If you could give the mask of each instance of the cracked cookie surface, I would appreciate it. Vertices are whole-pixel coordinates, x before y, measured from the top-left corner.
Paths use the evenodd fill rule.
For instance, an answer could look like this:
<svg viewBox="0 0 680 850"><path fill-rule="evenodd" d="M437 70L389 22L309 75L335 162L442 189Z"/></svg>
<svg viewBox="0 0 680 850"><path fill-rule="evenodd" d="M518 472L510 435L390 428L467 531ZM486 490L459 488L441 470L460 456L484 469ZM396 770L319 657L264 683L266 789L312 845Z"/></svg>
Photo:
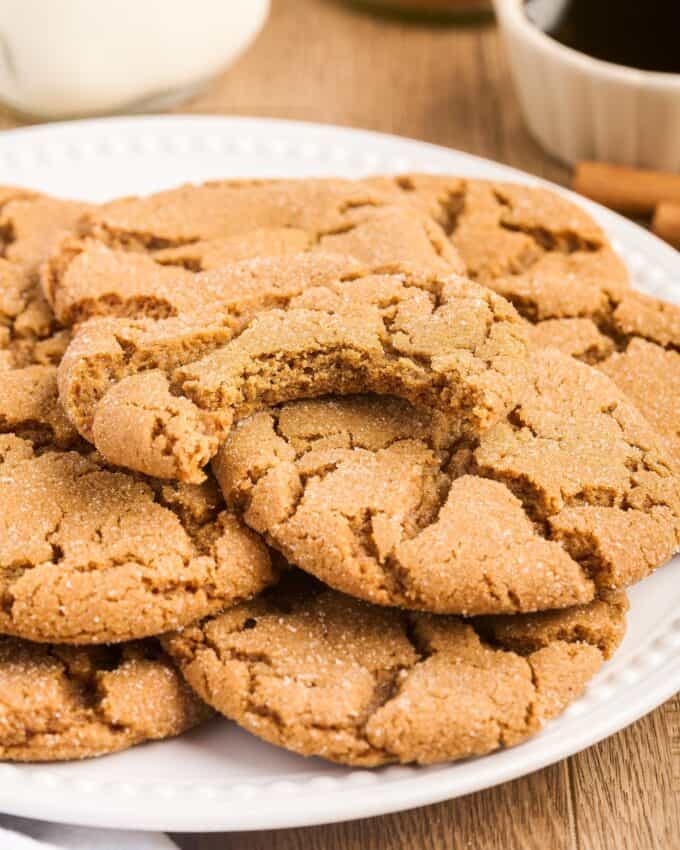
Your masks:
<svg viewBox="0 0 680 850"><path fill-rule="evenodd" d="M372 766L394 762L433 763L483 754L524 741L576 698L623 637L627 604L623 593L562 612L474 620L413 613L371 606L294 575L280 587L250 603L165 638L163 642L193 688L210 705L262 739L307 756L318 756L345 764Z"/></svg>
<svg viewBox="0 0 680 850"><path fill-rule="evenodd" d="M169 375L180 365L200 358L229 341L234 335L243 330L258 312L287 306L307 288L324 286L360 273L363 267L339 254L297 255L287 257L259 258L242 262L203 277L200 289L190 288L173 276L173 284L167 286L161 300L164 306L159 312L164 315L168 306L170 318L153 319L146 317L130 319L102 317L85 322L80 326L62 361L59 372L61 398L71 420L85 438L91 440L95 406L116 382L144 370L157 369Z"/></svg>
<svg viewBox="0 0 680 850"><path fill-rule="evenodd" d="M89 209L88 205L41 196L23 190L0 187L0 368L14 368L37 363L42 364L57 363L68 343L68 333L56 320L41 290L38 277L40 264L47 258L60 234L75 228L81 216Z"/></svg>
<svg viewBox="0 0 680 850"><path fill-rule="evenodd" d="M40 642L93 643L116 642L163 632L253 595L276 578L265 546L223 507L212 481L199 486L177 486L147 481L107 467L94 455L35 448L29 441L10 434L0 437L0 632Z"/></svg>
<svg viewBox="0 0 680 850"><path fill-rule="evenodd" d="M143 254L127 262L173 264L197 271L242 258L250 242L254 253L300 250L305 238L309 247L348 253L365 262L405 261L435 262L438 256L457 265L462 259L467 275L510 299L521 313L536 322L551 318L606 316L610 311L610 299L629 289L627 272L601 228L578 206L547 188L460 178L418 174L353 181L328 179L228 182L185 187L149 197L124 199L94 209L83 228L90 245L109 246L119 256L121 251ZM55 255L48 293L64 289L64 299L72 305L79 285L94 292L103 285L95 256L71 268L72 253L83 250L83 244L69 250L68 244ZM397 206L411 210L410 215L397 212ZM103 304L102 311L111 311L114 306ZM408 221L418 214L418 224Z"/></svg>
<svg viewBox="0 0 680 850"><path fill-rule="evenodd" d="M599 365L600 369L612 379L638 407L657 430L667 438L670 447L674 452L680 470L680 349L667 349L646 340L633 338L624 351L615 353Z"/></svg>
<svg viewBox="0 0 680 850"><path fill-rule="evenodd" d="M442 239L460 255L470 276L506 296L532 325L534 344L556 347L591 364L605 361L615 350L622 354L633 339L645 339L670 352L680 348L679 308L630 291L626 271L600 227L581 208L556 193L540 187L417 174L352 182L332 180L260 182L244 181L183 188L146 199L128 199L108 205L90 215L86 241L79 243L87 273L75 261L69 270L68 249L56 254L54 279L63 280L63 297L57 311L64 310L64 320L92 313L172 313L178 308L163 295L157 305L154 299L155 279L172 275L166 264L197 271L250 255L309 249L325 228L343 241L343 227L369 232L371 216L376 218L374 238L362 244L380 243L385 249L380 258L401 257L404 250L422 262L428 254L416 251L418 226L405 224L409 217L396 212L395 204L417 208L441 230L431 243L443 257ZM607 373L622 385L679 452L675 396L676 358L655 353L650 346L638 346ZM668 382L654 381L660 391L650 395L643 380L634 385L622 374L634 361L642 371L664 359L668 368ZM396 215L390 229L397 234L391 242L379 237L387 231L380 221ZM336 249L356 251L361 259L370 259L362 247L339 241ZM131 280L127 295L116 294L116 280ZM101 282L112 275L114 256L121 265L112 285ZM230 215L228 200L245 216ZM309 214L303 210L303 198L309 205ZM188 219L180 222L183 207ZM309 228L291 227L291 221Z"/></svg>
<svg viewBox="0 0 680 850"><path fill-rule="evenodd" d="M71 420L109 461L153 475L195 482L235 420L259 407L294 398L365 391L401 395L414 403L438 408L448 414L453 432L472 433L488 428L514 402L525 380L526 346L523 326L511 305L488 290L454 274L438 275L397 268L374 274L339 256L321 255L256 261L228 274L237 281L249 276L254 290L234 296L234 306L226 308L218 327L186 325L181 318L133 325L125 337L118 322L86 324L67 352L59 374L60 397ZM204 357L188 362L203 347ZM222 309L218 302L212 312L219 315ZM185 331L185 344L177 343ZM264 289L256 283L266 279Z"/></svg>
<svg viewBox="0 0 680 850"><path fill-rule="evenodd" d="M424 212L406 207L350 181L308 180L260 184L187 187L142 199L128 199L99 207L84 223L81 236L63 239L43 271L43 288L59 319L67 325L97 315L158 318L186 314L219 294L219 276L208 273L246 259L309 252L341 253L372 267L396 263L409 263L439 272L463 270L459 256L438 224Z"/></svg>
<svg viewBox="0 0 680 850"><path fill-rule="evenodd" d="M441 225L464 262L468 276L487 285L510 300L521 315L531 323L530 341L537 346L551 346L591 364L599 364L668 440L669 447L680 457L680 411L677 402L680 373L680 307L629 289L627 271L600 227L579 207L554 192L541 188L421 175L373 180L384 191L391 189L422 207Z"/></svg>
<svg viewBox="0 0 680 850"><path fill-rule="evenodd" d="M1 377L3 390L0 405L0 434L13 434L27 439L38 449L45 447L64 449L83 447L85 443L67 417L58 399L57 367L49 365L35 365L3 371Z"/></svg>
<svg viewBox="0 0 680 850"><path fill-rule="evenodd" d="M156 641L148 640L112 647L77 647L61 645L38 645L10 637L0 637L0 761L43 762L92 757L121 750L148 740L159 740L177 735L208 718L212 712L193 693Z"/></svg>
<svg viewBox="0 0 680 850"><path fill-rule="evenodd" d="M227 501L288 560L337 589L375 603L435 612L471 615L536 611L588 602L598 591L629 586L672 557L680 542L680 484L660 438L612 382L598 372L553 350L534 354L527 391L508 416L475 441L454 442L442 419L428 419L401 401L370 396L297 402L256 414L235 426L212 465Z"/></svg>
<svg viewBox="0 0 680 850"><path fill-rule="evenodd" d="M533 321L580 316L601 317L610 312L610 299L628 290L628 276L624 265L612 248L604 232L584 210L552 190L516 184L415 174L369 180L378 191L395 192L397 197L425 209L443 228L462 259L469 277L492 288L512 302L521 314Z"/></svg>
<svg viewBox="0 0 680 850"><path fill-rule="evenodd" d="M342 230L353 217L390 202L394 196L393 192L387 194L360 181L312 178L296 180L255 180L215 181L197 185L186 185L145 197L122 198L100 206L88 218L84 230L105 243L128 250L158 251L273 228L298 228L314 233L330 233Z"/></svg>
<svg viewBox="0 0 680 850"><path fill-rule="evenodd" d="M680 463L680 306L659 300L639 292L629 292L617 301L608 320L599 326L591 319L557 319L526 326L531 347L553 347L595 366L609 376L627 395L667 442L668 447Z"/></svg>

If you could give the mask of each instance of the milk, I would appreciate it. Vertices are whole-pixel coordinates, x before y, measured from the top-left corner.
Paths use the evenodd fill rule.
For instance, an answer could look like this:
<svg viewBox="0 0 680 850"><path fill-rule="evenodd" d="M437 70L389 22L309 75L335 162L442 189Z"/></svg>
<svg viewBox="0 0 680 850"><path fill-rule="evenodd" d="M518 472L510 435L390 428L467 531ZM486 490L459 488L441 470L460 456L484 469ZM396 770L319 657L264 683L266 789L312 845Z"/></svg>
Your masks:
<svg viewBox="0 0 680 850"><path fill-rule="evenodd" d="M268 12L270 0L96 0L2 0L0 7L0 100L19 112L42 118L58 118L152 108L189 92L235 59L261 29Z"/></svg>

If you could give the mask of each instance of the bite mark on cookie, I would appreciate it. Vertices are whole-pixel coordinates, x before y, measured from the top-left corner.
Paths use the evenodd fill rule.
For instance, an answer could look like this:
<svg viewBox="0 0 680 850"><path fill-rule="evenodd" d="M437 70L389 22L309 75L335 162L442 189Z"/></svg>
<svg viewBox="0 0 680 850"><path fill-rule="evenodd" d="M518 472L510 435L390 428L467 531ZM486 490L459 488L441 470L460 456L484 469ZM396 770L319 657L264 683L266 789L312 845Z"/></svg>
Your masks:
<svg viewBox="0 0 680 850"><path fill-rule="evenodd" d="M505 411L522 387L525 368L525 342L521 323L510 306L491 292L454 275L440 276L394 268L370 275L351 262L339 273L342 262L331 254L311 259L302 254L299 260L287 258L278 264L289 271L297 265L308 276L292 275L287 291L283 283L277 297L287 305L257 313L258 299L271 305L273 289L257 292L250 315L243 305L239 316L226 312L224 322L213 331L202 328L197 338L223 341L232 332L234 338L190 363L186 349L176 344L183 328L179 319L166 343L158 332L169 325L148 327L151 356L144 358L133 345L127 359L104 325L87 326L69 350L60 369L60 397L73 421L85 437L92 438L91 423L97 418L100 437L95 444L110 460L153 475L168 474L168 464L152 452L143 457L139 446L148 445L150 412L139 418L140 438L132 438L134 423L126 397L142 398L143 369L161 369L167 377L162 408L167 410L173 395L175 408L184 415L182 428L212 434L219 441L234 421L259 407L298 397L371 391L402 396L416 404L432 406L448 414L452 432L465 433L486 429ZM184 461L194 450L183 452L172 475L195 481L201 468L188 469ZM110 439L101 431L124 417L129 426L120 440L118 425L109 427ZM125 383L111 390L111 371L116 382L128 373ZM96 416L99 404L107 415ZM266 267L272 270L277 261L269 260Z"/></svg>
<svg viewBox="0 0 680 850"><path fill-rule="evenodd" d="M398 400L373 397L299 402L257 414L234 428L212 464L228 503L289 560L339 590L379 604L466 615L521 612L563 607L587 601L599 590L626 587L670 558L680 543L680 491L672 460L659 438L617 388L601 374L552 350L535 354L527 392L508 416L477 439L456 441L445 421L417 412Z"/></svg>

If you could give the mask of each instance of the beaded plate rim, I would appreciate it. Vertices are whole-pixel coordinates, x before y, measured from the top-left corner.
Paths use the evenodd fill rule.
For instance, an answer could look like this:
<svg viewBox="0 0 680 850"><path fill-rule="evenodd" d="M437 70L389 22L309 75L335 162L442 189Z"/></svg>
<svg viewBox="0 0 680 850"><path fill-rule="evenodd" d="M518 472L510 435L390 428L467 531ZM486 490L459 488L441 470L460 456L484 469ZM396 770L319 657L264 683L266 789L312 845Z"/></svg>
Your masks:
<svg viewBox="0 0 680 850"><path fill-rule="evenodd" d="M466 794L530 773L586 748L632 723L680 690L680 587L670 574L680 563L680 556L630 592L629 634L638 633L633 646L630 640L592 681L584 696L536 737L520 746L456 764L422 768L393 766L374 771L345 769L281 753L238 730L218 720L178 741L151 744L101 759L69 765L0 765L0 811L82 825L180 831L246 830L309 825L389 813ZM0 133L0 183L12 183L59 194L98 200L120 194L145 193L184 182L231 176L363 175L380 172L431 171L547 185L583 205L605 229L630 268L635 287L680 303L680 254L637 225L566 190L518 170L455 150L373 132L273 119L200 116L145 116L67 122ZM192 758L225 737L238 756L223 767L206 760L207 778L191 777ZM166 778L180 760L185 779ZM249 775L238 767L252 758L257 766ZM270 754L277 767L269 774L266 765Z"/></svg>

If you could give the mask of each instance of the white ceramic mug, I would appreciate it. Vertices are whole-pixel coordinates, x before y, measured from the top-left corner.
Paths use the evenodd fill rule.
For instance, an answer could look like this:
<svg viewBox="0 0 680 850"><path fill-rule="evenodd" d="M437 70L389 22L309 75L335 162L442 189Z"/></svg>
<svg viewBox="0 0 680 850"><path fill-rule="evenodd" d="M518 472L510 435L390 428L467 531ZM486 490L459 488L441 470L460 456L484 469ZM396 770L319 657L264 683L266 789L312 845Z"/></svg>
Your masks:
<svg viewBox="0 0 680 850"><path fill-rule="evenodd" d="M525 15L523 0L494 0L499 25L505 40L521 106L531 132L550 153L568 163L589 159L675 171L680 171L680 74L644 71L599 60L565 46L538 29Z"/></svg>
<svg viewBox="0 0 680 850"><path fill-rule="evenodd" d="M16 111L39 118L58 118L156 107L186 95L236 58L260 30L268 14L269 0L86 0L2 0L0 7L0 100Z"/></svg>

